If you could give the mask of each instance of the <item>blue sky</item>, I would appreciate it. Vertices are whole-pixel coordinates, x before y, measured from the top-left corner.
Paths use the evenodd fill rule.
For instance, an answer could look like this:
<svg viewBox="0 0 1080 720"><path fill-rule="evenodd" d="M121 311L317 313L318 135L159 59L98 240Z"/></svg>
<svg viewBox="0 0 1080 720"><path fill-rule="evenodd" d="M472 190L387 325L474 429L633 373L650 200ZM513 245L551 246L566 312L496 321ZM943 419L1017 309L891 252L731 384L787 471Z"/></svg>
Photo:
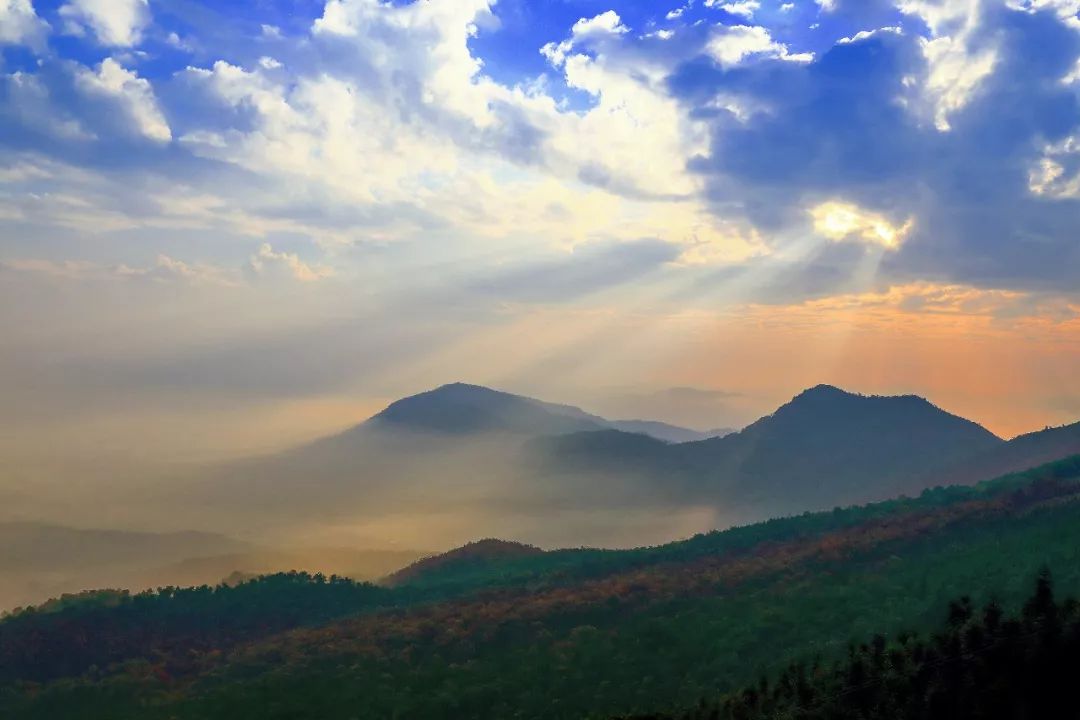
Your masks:
<svg viewBox="0 0 1080 720"><path fill-rule="evenodd" d="M1080 260L1080 4L1073 0L759 0L650 3L609 0L312 0L209 3L192 0L0 0L0 329L8 341L0 358L0 384L38 406L35 423L11 416L31 441L70 429L76 409L104 423L205 428L206 448L238 452L262 431L282 445L340 426L398 394L460 378L643 415L660 410L645 399L679 386L724 399L712 419L665 405L663 419L716 426L743 422L806 385L827 381L870 392L920 392L1008 432L1080 417L1077 379ZM224 425L290 415L300 414L238 440ZM945 346L965 359L943 370Z"/></svg>

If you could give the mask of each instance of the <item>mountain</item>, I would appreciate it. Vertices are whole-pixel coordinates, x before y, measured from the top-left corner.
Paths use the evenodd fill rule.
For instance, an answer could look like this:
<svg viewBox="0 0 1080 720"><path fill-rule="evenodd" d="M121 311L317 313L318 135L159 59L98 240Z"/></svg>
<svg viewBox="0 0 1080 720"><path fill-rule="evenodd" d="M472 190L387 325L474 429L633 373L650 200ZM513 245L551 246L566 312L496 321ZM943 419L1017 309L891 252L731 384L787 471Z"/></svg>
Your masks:
<svg viewBox="0 0 1080 720"><path fill-rule="evenodd" d="M733 432L728 429L700 431L651 420L611 420L586 412L575 406L552 403L461 382L444 385L434 389L398 400L360 426L364 430L408 431L460 435L491 433L534 435L553 435L607 429L643 434L671 443L679 443L701 440Z"/></svg>
<svg viewBox="0 0 1080 720"><path fill-rule="evenodd" d="M1080 453L1080 422L1069 425L1056 427L1021 435L986 452L953 464L930 476L921 478L914 486L903 490L917 490L925 487L972 484L995 477L1003 473L1016 472L1071 455Z"/></svg>
<svg viewBox="0 0 1080 720"><path fill-rule="evenodd" d="M946 412L918 396L864 396L824 384L804 391L774 412L735 434L688 446L688 460L693 467L729 473L727 493L738 498L763 502L775 508L797 511L882 499L893 496L897 481L1001 448L1005 442L978 424Z"/></svg>
<svg viewBox="0 0 1080 720"><path fill-rule="evenodd" d="M497 433L544 435L598 429L606 425L602 418L589 415L577 408L548 403L475 385L460 383L452 383L396 401L366 422L362 427L384 430L403 430L454 434Z"/></svg>
<svg viewBox="0 0 1080 720"><path fill-rule="evenodd" d="M780 408L738 432L712 439L669 446L648 437L611 430L581 432L542 440L533 445L548 470L555 475L587 473L610 477L653 477L671 494L739 509L748 519L883 499L895 495L900 484L915 492L939 483L928 481L929 475L968 459L987 457L1006 443L980 425L948 413L917 396L863 396L822 384L801 393Z"/></svg>
<svg viewBox="0 0 1080 720"><path fill-rule="evenodd" d="M396 541L418 546L453 546L468 539L463 530L548 546L567 543L619 545L663 542L711 524L739 524L776 516L882 499L942 484L945 473L971 464L981 472L955 480L964 482L1062 456L1072 447L1070 431L1047 432L1007 443L977 424L947 412L918 396L865 396L822 384L805 390L773 412L736 433L675 444L668 429L646 421L610 421L568 405L560 405L457 382L394 402L377 415L345 432L288 452L228 466L204 481L201 508L229 508L228 522L241 513L261 522L269 517L283 523L395 523Z"/></svg>

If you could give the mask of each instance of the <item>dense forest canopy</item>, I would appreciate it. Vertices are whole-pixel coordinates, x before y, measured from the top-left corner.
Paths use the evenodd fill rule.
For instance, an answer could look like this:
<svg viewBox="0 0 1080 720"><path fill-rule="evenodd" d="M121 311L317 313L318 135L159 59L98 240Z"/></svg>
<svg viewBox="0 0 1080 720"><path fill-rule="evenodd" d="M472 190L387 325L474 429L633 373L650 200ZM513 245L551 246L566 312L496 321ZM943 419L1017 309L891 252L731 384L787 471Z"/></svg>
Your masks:
<svg viewBox="0 0 1080 720"><path fill-rule="evenodd" d="M1008 615L995 599L978 608L967 596L950 602L944 623L927 637L904 632L891 639L879 634L859 644L850 645L844 658L827 664L819 660L794 662L774 676L763 675L758 682L718 699L702 699L694 709L635 716L632 720L825 720L831 718L861 718L876 720L954 720L1075 717L1079 714L1073 681L1080 670L1080 605L1075 598L1055 599L1050 570L1041 570L1032 593L1019 611Z"/></svg>

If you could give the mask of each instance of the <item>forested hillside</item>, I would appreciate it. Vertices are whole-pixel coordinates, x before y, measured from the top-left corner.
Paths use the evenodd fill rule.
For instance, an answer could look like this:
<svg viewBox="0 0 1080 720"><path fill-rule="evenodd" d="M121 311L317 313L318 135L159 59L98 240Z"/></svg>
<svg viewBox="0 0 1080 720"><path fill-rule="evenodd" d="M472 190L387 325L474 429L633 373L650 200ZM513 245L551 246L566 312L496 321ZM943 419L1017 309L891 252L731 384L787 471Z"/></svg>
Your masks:
<svg viewBox="0 0 1080 720"><path fill-rule="evenodd" d="M978 608L966 596L950 602L943 624L932 636L902 633L891 640L880 634L848 649L845 658L828 664L818 661L793 663L775 676L764 676L757 682L718 700L703 699L695 709L637 716L632 720L822 720L829 718L864 718L868 720L947 720L1073 717L1080 715L1073 681L1080 670L1080 603L1071 597L1059 603L1055 598L1050 572L1040 571L1033 593L1019 611L1007 616L999 603L993 600Z"/></svg>
<svg viewBox="0 0 1080 720"><path fill-rule="evenodd" d="M777 672L794 660L820 656L826 662L844 658L849 643L882 634L932 629L948 599L968 594L979 605L995 596L1008 612L1021 606L1033 575L1044 565L1053 569L1063 592L1080 591L1080 456L979 486L928 491L918 498L789 518L701 536L679 543L640 550L494 554L484 573L474 564L434 563L395 589L301 576L270 578L239 586L71 601L63 606L17 615L0 623L1 715L22 718L140 718L236 718L256 708L262 718L440 717L574 718L686 707ZM100 632L116 640L102 645Z"/></svg>

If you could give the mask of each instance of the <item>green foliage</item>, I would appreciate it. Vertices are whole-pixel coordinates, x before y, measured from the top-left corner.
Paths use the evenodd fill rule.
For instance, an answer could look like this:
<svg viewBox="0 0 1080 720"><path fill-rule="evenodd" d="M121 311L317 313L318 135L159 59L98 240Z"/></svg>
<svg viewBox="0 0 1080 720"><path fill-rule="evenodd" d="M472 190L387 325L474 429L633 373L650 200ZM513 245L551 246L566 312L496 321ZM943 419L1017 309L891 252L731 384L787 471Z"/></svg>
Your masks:
<svg viewBox="0 0 1080 720"><path fill-rule="evenodd" d="M102 669L119 662L157 654L160 648L183 647L185 652L172 655L172 664L190 669L202 655L231 647L241 642L299 626L318 623L366 607L376 607L388 593L384 589L346 579L301 573L286 573L267 576L233 586L181 588L168 587L136 594L113 591L73 595L13 614L0 623L0 682L25 681L41 682L82 674L92 668Z"/></svg>
<svg viewBox="0 0 1080 720"><path fill-rule="evenodd" d="M881 634L931 630L948 599L966 594L978 605L996 597L1006 611L1021 611L1031 578L1043 564L1054 568L1060 589L1080 592L1080 458L1073 459L971 488L934 489L912 499L782 519L635 551L566 551L493 560L485 565L446 566L394 590L292 574L268 578L234 588L171 590L127 598L111 607L91 602L48 613L31 612L0 622L0 651L6 684L0 684L0 717L64 720L267 718L570 718L693 707L703 698L734 691L805 657L821 657L821 668L848 657L848 643ZM103 655L98 640L118 652Z"/></svg>
<svg viewBox="0 0 1080 720"><path fill-rule="evenodd" d="M1034 592L1013 617L1007 617L999 603L991 600L979 611L968 596L950 602L944 625L929 638L903 633L890 643L880 634L857 646L850 646L845 657L828 665L818 661L792 663L776 676L763 676L756 682L713 702L702 700L692 709L674 713L638 716L635 720L821 720L836 718L857 718L869 720L945 720L1074 717L1078 713L1072 680L1080 670L1080 604L1072 599L1056 603L1049 570L1043 569L1036 579Z"/></svg>

